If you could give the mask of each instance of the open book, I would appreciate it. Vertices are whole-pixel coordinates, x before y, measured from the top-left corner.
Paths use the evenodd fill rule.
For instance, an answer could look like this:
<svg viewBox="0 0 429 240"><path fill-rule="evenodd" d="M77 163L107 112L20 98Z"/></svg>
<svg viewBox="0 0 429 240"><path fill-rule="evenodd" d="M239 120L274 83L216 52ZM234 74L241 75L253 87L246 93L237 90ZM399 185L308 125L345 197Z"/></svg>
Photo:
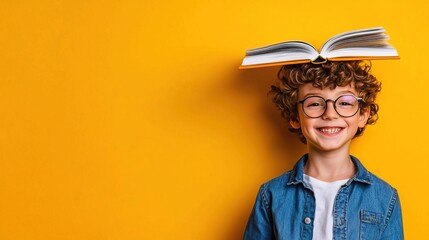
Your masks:
<svg viewBox="0 0 429 240"><path fill-rule="evenodd" d="M240 69L254 68L281 65L296 64L311 62L315 64L319 63L323 63L327 61L340 61L378 59L398 59L399 56L395 48L388 43L389 36L385 32L384 28L380 27L351 31L336 35L324 43L319 53L314 47L307 43L302 41L289 41L258 48L247 50Z"/></svg>

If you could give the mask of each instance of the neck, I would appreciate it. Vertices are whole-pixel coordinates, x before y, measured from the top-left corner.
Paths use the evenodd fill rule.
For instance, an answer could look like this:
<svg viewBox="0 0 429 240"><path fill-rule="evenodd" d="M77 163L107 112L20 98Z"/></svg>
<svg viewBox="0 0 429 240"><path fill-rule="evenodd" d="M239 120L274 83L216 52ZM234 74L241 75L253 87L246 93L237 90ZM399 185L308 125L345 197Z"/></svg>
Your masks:
<svg viewBox="0 0 429 240"><path fill-rule="evenodd" d="M314 149L309 148L308 155L308 160L305 166L304 170L306 174L310 176L318 179L324 181L329 182L346 179L353 177L356 172L355 167L351 159L350 154L348 149L328 152L318 151Z"/></svg>

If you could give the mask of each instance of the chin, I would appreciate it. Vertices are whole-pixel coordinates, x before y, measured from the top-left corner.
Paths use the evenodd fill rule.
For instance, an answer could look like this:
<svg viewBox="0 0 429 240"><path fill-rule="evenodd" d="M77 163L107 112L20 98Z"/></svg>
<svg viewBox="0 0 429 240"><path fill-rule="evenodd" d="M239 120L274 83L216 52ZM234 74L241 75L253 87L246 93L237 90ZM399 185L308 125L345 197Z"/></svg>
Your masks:
<svg viewBox="0 0 429 240"><path fill-rule="evenodd" d="M310 148L318 149L320 151L330 152L340 150L344 148L348 148L349 146L350 141L346 142L342 142L336 141L330 143L325 141L326 142L324 142L320 144L309 144Z"/></svg>

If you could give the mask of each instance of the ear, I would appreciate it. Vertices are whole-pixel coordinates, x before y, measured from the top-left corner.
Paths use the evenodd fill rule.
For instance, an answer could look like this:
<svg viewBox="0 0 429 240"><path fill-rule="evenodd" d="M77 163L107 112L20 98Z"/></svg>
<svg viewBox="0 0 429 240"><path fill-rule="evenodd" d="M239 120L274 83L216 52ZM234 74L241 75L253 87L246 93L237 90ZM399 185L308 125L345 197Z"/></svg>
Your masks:
<svg viewBox="0 0 429 240"><path fill-rule="evenodd" d="M291 128L298 129L302 126L300 126L300 122L298 118L295 118L290 120L290 125L293 127Z"/></svg>
<svg viewBox="0 0 429 240"><path fill-rule="evenodd" d="M370 113L370 108L367 108L360 112L359 121L358 127L360 128L364 128L368 120Z"/></svg>

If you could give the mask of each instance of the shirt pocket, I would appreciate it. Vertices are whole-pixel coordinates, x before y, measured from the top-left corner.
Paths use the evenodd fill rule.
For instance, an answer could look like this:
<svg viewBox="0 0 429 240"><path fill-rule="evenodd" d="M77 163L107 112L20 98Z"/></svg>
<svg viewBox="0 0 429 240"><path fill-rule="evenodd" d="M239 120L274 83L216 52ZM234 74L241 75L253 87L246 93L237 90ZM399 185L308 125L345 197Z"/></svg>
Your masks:
<svg viewBox="0 0 429 240"><path fill-rule="evenodd" d="M360 213L360 228L359 230L360 240L372 240L379 239L380 235L381 235L382 225L382 221L383 217L381 213L371 212L372 211L361 210Z"/></svg>

